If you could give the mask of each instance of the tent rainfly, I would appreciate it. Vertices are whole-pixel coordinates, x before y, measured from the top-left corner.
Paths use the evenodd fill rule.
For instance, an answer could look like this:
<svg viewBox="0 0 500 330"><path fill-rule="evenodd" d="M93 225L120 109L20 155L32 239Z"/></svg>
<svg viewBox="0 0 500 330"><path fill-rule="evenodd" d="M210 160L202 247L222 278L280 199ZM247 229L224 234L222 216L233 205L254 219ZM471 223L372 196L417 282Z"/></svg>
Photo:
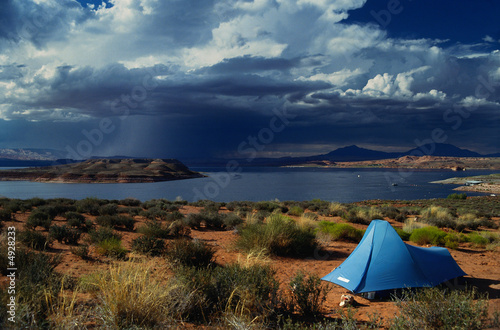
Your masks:
<svg viewBox="0 0 500 330"><path fill-rule="evenodd" d="M466 275L464 271L459 267L446 248L436 247L423 248L405 244L397 233L387 221L381 220L372 220L362 239L356 248L342 264L322 279L339 285L355 293L373 292L403 288L432 287L449 280Z"/></svg>

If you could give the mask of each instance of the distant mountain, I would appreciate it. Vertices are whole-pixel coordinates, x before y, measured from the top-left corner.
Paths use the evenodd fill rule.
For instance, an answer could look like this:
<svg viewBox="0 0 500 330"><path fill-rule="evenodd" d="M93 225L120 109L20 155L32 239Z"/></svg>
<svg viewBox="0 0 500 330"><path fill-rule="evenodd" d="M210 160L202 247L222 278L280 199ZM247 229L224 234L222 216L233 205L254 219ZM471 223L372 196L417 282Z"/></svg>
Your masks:
<svg viewBox="0 0 500 330"><path fill-rule="evenodd" d="M314 160L342 161L352 161L373 160L393 158L399 155L395 153L390 153L362 148L355 145L345 147L339 148L327 154L310 157L311 158L315 158Z"/></svg>
<svg viewBox="0 0 500 330"><path fill-rule="evenodd" d="M456 157L485 157L485 155L482 155L476 152L471 151L466 149L462 149L453 145L449 144L427 144L429 145L424 145L418 148L412 149L403 154L403 156L408 155L418 155L416 156L425 155L433 156Z"/></svg>
<svg viewBox="0 0 500 330"><path fill-rule="evenodd" d="M4 159L30 161L36 160L37 161L54 161L58 159L65 158L66 156L64 152L58 150L50 149L23 148L6 148L4 149L0 149L0 159Z"/></svg>

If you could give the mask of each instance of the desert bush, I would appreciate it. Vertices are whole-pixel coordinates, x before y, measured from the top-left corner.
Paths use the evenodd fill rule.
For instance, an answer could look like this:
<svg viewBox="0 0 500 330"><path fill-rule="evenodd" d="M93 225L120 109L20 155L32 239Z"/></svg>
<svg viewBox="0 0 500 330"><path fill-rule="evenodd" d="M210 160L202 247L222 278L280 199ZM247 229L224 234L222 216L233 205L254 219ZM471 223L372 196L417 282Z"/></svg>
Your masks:
<svg viewBox="0 0 500 330"><path fill-rule="evenodd" d="M68 223L66 223L70 226L79 228L83 226L85 223L85 217L81 214L77 212L66 212L64 216L66 219Z"/></svg>
<svg viewBox="0 0 500 330"><path fill-rule="evenodd" d="M308 274L302 271L298 271L289 283L289 287L291 294L291 301L288 305L292 307L292 313L297 308L301 315L308 316L316 316L320 314L322 305L326 300L327 295L330 290L329 286L325 285L322 285L321 279L316 275L310 273Z"/></svg>
<svg viewBox="0 0 500 330"><path fill-rule="evenodd" d="M347 211L347 207L343 204L336 202L332 202L329 206L329 213L333 216L338 216L342 217Z"/></svg>
<svg viewBox="0 0 500 330"><path fill-rule="evenodd" d="M17 239L27 247L37 250L45 250L50 247L51 243L47 236L37 231L28 229L22 231L17 235Z"/></svg>
<svg viewBox="0 0 500 330"><path fill-rule="evenodd" d="M37 197L33 197L33 198L25 200L24 202L25 204L30 206L31 208L36 207L38 207L47 204L47 201L48 200Z"/></svg>
<svg viewBox="0 0 500 330"><path fill-rule="evenodd" d="M381 207L380 206L379 210L381 214L382 215L391 219L396 219L400 214L401 213L398 208L389 205L385 205Z"/></svg>
<svg viewBox="0 0 500 330"><path fill-rule="evenodd" d="M81 233L79 230L67 227L68 226L64 225L62 226L51 226L49 230L49 237L56 240L61 243L72 245L76 245L81 235Z"/></svg>
<svg viewBox="0 0 500 330"><path fill-rule="evenodd" d="M0 211L0 222L12 221L12 213L8 210L3 209L1 210Z"/></svg>
<svg viewBox="0 0 500 330"><path fill-rule="evenodd" d="M96 251L100 254L113 258L118 259L125 259L127 251L122 244L121 239L114 237L104 239L104 240L98 243Z"/></svg>
<svg viewBox="0 0 500 330"><path fill-rule="evenodd" d="M180 220L184 219L184 215L181 212L177 211L173 211L173 212L166 215L165 220L169 222L172 222L176 220Z"/></svg>
<svg viewBox="0 0 500 330"><path fill-rule="evenodd" d="M437 288L426 288L413 292L409 290L404 290L402 296L398 298L394 298L399 314L393 319L391 327L393 329L483 329L487 323L488 301L487 294L478 294L475 289L467 289L463 291L456 290L450 291Z"/></svg>
<svg viewBox="0 0 500 330"><path fill-rule="evenodd" d="M5 210L9 211L14 214L20 211L25 212L31 210L31 206L18 199L11 199L3 206Z"/></svg>
<svg viewBox="0 0 500 330"><path fill-rule="evenodd" d="M304 209L299 206L293 206L289 209L288 213L289 215L296 216L300 216L304 213Z"/></svg>
<svg viewBox="0 0 500 330"><path fill-rule="evenodd" d="M94 198L89 197L84 199L76 201L75 203L76 211L80 213L85 213L96 216L99 215L99 209L101 205L102 201L98 200L100 199Z"/></svg>
<svg viewBox="0 0 500 330"><path fill-rule="evenodd" d="M142 208L138 207L120 207L117 211L121 214L127 214L130 216L137 216L141 214L142 210Z"/></svg>
<svg viewBox="0 0 500 330"><path fill-rule="evenodd" d="M446 235L446 233L438 228L433 226L429 226L421 228L415 229L411 234L409 240L420 245L431 244L436 245L440 245L444 243L444 239Z"/></svg>
<svg viewBox="0 0 500 330"><path fill-rule="evenodd" d="M204 242L196 239L192 240L184 239L176 239L169 244L165 255L169 261L175 264L199 268L203 268L212 265L215 252L213 248Z"/></svg>
<svg viewBox="0 0 500 330"><path fill-rule="evenodd" d="M189 227L185 226L183 222L180 220L176 220L169 224L167 229L168 231L168 235L171 237L189 237L191 230Z"/></svg>
<svg viewBox="0 0 500 330"><path fill-rule="evenodd" d="M260 223L246 224L239 232L240 236L237 242L237 246L241 249L248 251L257 250L264 250L271 254L284 256L289 255L297 256L311 254L318 246L315 236L314 230L310 228L300 228L295 221L281 214L273 214L267 218L267 223Z"/></svg>
<svg viewBox="0 0 500 330"><path fill-rule="evenodd" d="M118 214L118 205L113 203L110 203L106 204L99 206L99 210L98 211L100 215L114 215Z"/></svg>
<svg viewBox="0 0 500 330"><path fill-rule="evenodd" d="M158 207L154 206L154 207L149 208L140 212L140 215L150 220L165 220L168 214L169 213L165 211Z"/></svg>
<svg viewBox="0 0 500 330"><path fill-rule="evenodd" d="M190 213L185 217L184 221L183 221L185 225L191 228L198 229L200 228L203 220L203 218L200 214L194 213Z"/></svg>
<svg viewBox="0 0 500 330"><path fill-rule="evenodd" d="M268 201L261 201L254 204L253 208L258 211L266 211L271 213L275 211L276 210L283 212L282 207L282 206L277 203Z"/></svg>
<svg viewBox="0 0 500 330"><path fill-rule="evenodd" d="M107 227L101 227L96 230L93 230L89 231L89 240L91 243L98 244L105 240L113 238L120 240L121 236L113 231L111 228Z"/></svg>
<svg viewBox="0 0 500 330"><path fill-rule="evenodd" d="M29 216L25 224L26 227L30 229L34 229L39 226L40 226L48 230L51 224L53 219L48 213L37 210L34 210Z"/></svg>
<svg viewBox="0 0 500 330"><path fill-rule="evenodd" d="M319 231L325 233L329 234L332 240L344 240L356 242L360 241L364 234L363 230L359 230L348 224L342 223L336 223L325 221L321 221L319 224Z"/></svg>
<svg viewBox="0 0 500 330"><path fill-rule="evenodd" d="M466 200L467 198L467 194L465 193L453 193L449 195L448 194L447 199L451 199Z"/></svg>
<svg viewBox="0 0 500 330"><path fill-rule="evenodd" d="M187 320L206 320L206 316L212 317L209 321L218 321L224 315L228 318L236 315L242 318L250 317L250 319L262 321L275 310L278 303L278 295L279 283L275 278L275 272L268 266L255 264L247 267L237 264L231 264L224 267L212 267L199 269L192 267L179 268L174 275L189 288L188 292L192 292L196 294L193 305L186 315Z"/></svg>
<svg viewBox="0 0 500 330"><path fill-rule="evenodd" d="M222 215L222 217L225 228L230 229L234 228L243 223L244 222L242 218L237 215L233 213L229 213L231 214L226 214Z"/></svg>
<svg viewBox="0 0 500 330"><path fill-rule="evenodd" d="M76 210L75 206L66 202L62 201L55 200L51 200L49 203L38 207L36 210L39 211L44 212L48 214L53 218L57 216L62 216L67 212L74 211Z"/></svg>
<svg viewBox="0 0 500 330"><path fill-rule="evenodd" d="M47 298L54 297L60 292L62 276L54 270L60 261L60 256L51 256L44 253L29 251L22 249L16 249L16 256L17 275L16 280L16 328L42 328L46 327L48 323L47 318L50 312Z"/></svg>
<svg viewBox="0 0 500 330"><path fill-rule="evenodd" d="M460 236L454 233L448 233L444 238L444 244L446 248L453 249L457 249L461 240Z"/></svg>
<svg viewBox="0 0 500 330"><path fill-rule="evenodd" d="M137 199L133 198L126 198L119 201L119 205L127 206L132 207L137 207L141 205L141 201Z"/></svg>
<svg viewBox="0 0 500 330"><path fill-rule="evenodd" d="M378 208L374 207L361 207L357 206L359 207L354 207L350 209L345 213L343 214L343 218L347 221L353 223L365 224L365 225L369 224L372 220L377 219L383 218L383 217Z"/></svg>
<svg viewBox="0 0 500 330"><path fill-rule="evenodd" d="M444 227L453 228L455 227L454 217L451 213L449 209L433 205L421 211L421 221L433 226L439 227L440 228Z"/></svg>
<svg viewBox="0 0 500 330"><path fill-rule="evenodd" d="M75 255L79 257L84 260L86 260L90 259L89 254L89 249L88 245L81 245L79 246L70 248L70 252Z"/></svg>
<svg viewBox="0 0 500 330"><path fill-rule="evenodd" d="M133 218L122 215L101 215L103 216L98 216L96 219L96 223L101 226L110 227L117 229L121 228L129 230L133 230L134 228L135 221Z"/></svg>
<svg viewBox="0 0 500 330"><path fill-rule="evenodd" d="M142 254L146 254L152 256L157 256L163 254L165 250L165 245L164 240L145 236L140 236L132 241L132 250L138 252Z"/></svg>

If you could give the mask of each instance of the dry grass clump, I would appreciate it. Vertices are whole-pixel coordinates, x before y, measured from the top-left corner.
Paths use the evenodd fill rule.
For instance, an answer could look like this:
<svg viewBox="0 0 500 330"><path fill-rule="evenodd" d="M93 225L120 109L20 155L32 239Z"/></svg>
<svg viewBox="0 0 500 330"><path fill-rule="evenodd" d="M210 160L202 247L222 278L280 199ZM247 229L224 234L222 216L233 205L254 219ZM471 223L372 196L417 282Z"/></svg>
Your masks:
<svg viewBox="0 0 500 330"><path fill-rule="evenodd" d="M432 205L431 206L421 211L421 221L422 221L430 225L435 226L440 228L444 227L453 228L455 227L454 217L448 208Z"/></svg>
<svg viewBox="0 0 500 330"><path fill-rule="evenodd" d="M395 298L395 302L400 312L392 321L391 329L483 329L487 324L488 299L486 295L477 294L476 290L470 289L463 291L456 290L452 291L444 290L437 288L427 288L414 292L407 290L404 291L402 297Z"/></svg>
<svg viewBox="0 0 500 330"><path fill-rule="evenodd" d="M408 218L404 223L403 227L403 231L404 231L411 234L414 230L428 226L428 225L417 221L417 218L411 219L412 218Z"/></svg>
<svg viewBox="0 0 500 330"><path fill-rule="evenodd" d="M119 328L138 328L164 327L174 320L180 318L183 313L183 308L188 305L189 295L179 294L183 289L179 283L169 279L162 281L152 276L153 262L145 263L137 263L130 262L112 265L107 271L93 274L87 281L86 286L91 287L98 300L97 317L104 327Z"/></svg>

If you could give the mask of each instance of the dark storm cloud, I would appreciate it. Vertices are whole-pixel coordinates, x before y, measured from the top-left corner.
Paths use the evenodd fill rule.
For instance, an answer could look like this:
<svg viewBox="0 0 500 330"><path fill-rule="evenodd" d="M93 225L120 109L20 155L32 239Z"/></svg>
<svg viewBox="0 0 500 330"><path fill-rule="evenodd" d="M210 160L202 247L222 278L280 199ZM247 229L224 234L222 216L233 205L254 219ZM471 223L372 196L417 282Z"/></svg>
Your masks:
<svg viewBox="0 0 500 330"><path fill-rule="evenodd" d="M115 127L92 152L99 153L206 155L236 154L240 142L266 128L278 110L294 115L284 130L273 136L274 151L281 145L340 145L361 143L368 144L414 146L416 139L426 139L436 127L444 130L450 140L480 147L500 148L495 126L499 124L500 100L500 53L495 50L500 44L486 15L488 29L479 28L467 35L467 43L454 33L452 42L423 28L411 27L416 33L402 36L393 32L403 21L394 16L394 25L381 26L372 20L349 20L349 10L374 8L372 0L364 7L364 0L346 2L341 0L303 1L178 1L130 0L113 2L113 6L89 7L70 0L51 0L38 3L30 0L20 2L10 1L3 2L0 18L0 118L20 123L24 119L32 140L39 128L46 124L55 138L39 138L52 144L59 139L74 147L87 136L82 132L97 129L101 120L110 120ZM73 136L62 128L63 122L72 127ZM412 13L408 5L401 17Z"/></svg>

